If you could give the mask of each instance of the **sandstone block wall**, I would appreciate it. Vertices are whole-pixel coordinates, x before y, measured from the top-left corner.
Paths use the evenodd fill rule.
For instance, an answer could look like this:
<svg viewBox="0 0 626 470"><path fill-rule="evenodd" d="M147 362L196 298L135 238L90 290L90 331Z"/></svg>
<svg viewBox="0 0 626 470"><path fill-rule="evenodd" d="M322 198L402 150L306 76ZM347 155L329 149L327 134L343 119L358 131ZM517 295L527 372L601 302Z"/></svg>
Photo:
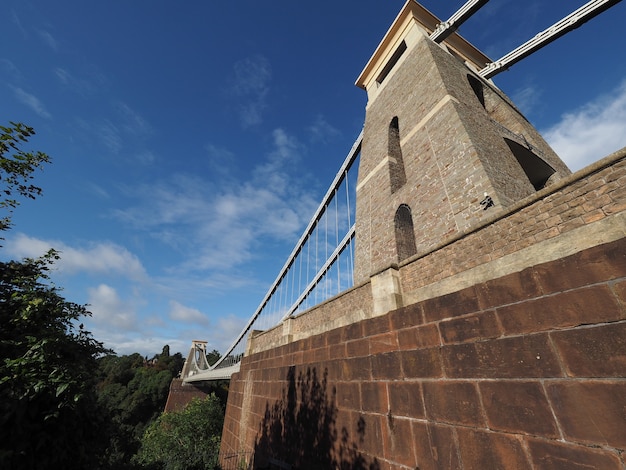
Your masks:
<svg viewBox="0 0 626 470"><path fill-rule="evenodd" d="M231 381L221 452L223 459L240 452L257 468L481 469L626 469L626 238L626 150L566 179L560 186L543 190L478 228L442 242L430 252L419 254L399 267L404 307L279 344L251 349ZM347 315L348 302L324 303L324 315ZM315 315L314 309L298 317L296 330L305 331L307 314Z"/></svg>

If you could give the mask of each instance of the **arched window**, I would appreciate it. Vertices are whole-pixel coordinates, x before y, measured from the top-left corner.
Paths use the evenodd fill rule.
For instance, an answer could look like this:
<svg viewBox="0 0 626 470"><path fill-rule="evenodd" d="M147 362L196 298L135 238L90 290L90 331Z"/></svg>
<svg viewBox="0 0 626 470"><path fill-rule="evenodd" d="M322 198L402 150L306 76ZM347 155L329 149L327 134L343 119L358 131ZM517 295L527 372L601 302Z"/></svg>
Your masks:
<svg viewBox="0 0 626 470"><path fill-rule="evenodd" d="M389 172L390 176L391 192L393 193L403 186L406 182L406 177L400 141L399 123L397 115L391 121L389 126L388 139Z"/></svg>
<svg viewBox="0 0 626 470"><path fill-rule="evenodd" d="M546 186L547 181L556 171L547 163L528 148L512 140L505 138L505 141L516 158L530 181L536 190L539 190Z"/></svg>
<svg viewBox="0 0 626 470"><path fill-rule="evenodd" d="M394 220L396 243L397 248L398 260L400 262L416 254L417 253L413 221L410 206L403 204L399 206L396 212Z"/></svg>
<svg viewBox="0 0 626 470"><path fill-rule="evenodd" d="M472 75L468 73L467 78L472 89L483 107L485 109L485 101L483 84L479 79Z"/></svg>

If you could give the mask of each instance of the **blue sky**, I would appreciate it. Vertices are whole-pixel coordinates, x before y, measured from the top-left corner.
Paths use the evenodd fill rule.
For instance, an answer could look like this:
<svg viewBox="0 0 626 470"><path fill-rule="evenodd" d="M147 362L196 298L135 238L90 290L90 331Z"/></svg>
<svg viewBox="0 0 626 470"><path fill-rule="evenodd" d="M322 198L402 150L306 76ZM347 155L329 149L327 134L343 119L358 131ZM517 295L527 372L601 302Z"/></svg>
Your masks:
<svg viewBox="0 0 626 470"><path fill-rule="evenodd" d="M225 349L254 311L292 249L362 127L367 94L353 83L400 9L403 0L347 2L240 1L236 2L143 0L99 2L68 0L7 0L0 21L0 107L3 126L10 120L30 124L38 132L27 147L49 153L53 162L35 177L45 194L36 201L25 201L17 210L0 255L3 259L39 256L52 246L63 253L53 277L69 300L90 305L93 317L85 322L96 338L122 355L134 352L152 356L166 344L186 355L192 339L209 340L209 348ZM574 171L626 145L626 44L620 31L626 19L626 2L620 4L493 79L512 98ZM564 2L493 0L459 30L463 36L495 60L586 2ZM424 7L446 20L464 1L422 1Z"/></svg>

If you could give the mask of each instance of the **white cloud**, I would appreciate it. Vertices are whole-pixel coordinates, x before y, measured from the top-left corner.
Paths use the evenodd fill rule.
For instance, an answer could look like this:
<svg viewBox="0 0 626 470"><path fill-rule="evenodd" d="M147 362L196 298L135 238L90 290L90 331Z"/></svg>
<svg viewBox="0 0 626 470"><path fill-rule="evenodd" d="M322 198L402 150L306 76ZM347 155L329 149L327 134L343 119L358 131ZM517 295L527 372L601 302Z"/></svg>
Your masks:
<svg viewBox="0 0 626 470"><path fill-rule="evenodd" d="M117 355L129 355L134 353L138 353L145 357L151 358L155 355L161 353L162 349L166 344L170 346L171 355L179 351L185 359L191 346L191 340L182 339L160 336L142 336L130 335L120 331L113 331L105 333L94 329L95 336L99 341L103 341L105 346L114 350Z"/></svg>
<svg viewBox="0 0 626 470"><path fill-rule="evenodd" d="M21 88L17 87L13 87L13 90L17 99L24 104L33 110L37 114L41 117L47 119L51 118L51 114L47 110L41 101L35 96L25 91Z"/></svg>
<svg viewBox="0 0 626 470"><path fill-rule="evenodd" d="M147 330L145 322L139 320L131 324L138 328L137 330L120 328L114 324L115 318L110 318L111 324L102 324L94 323L90 326L86 320L86 325L89 330L97 340L103 342L105 347L111 349L118 355L129 355L134 353L138 353L143 356L150 358L160 353L165 345L169 345L171 354L180 352L185 359L190 349L191 343L189 332L181 333L177 333L171 335L155 334ZM137 331L141 331L141 335L137 335Z"/></svg>
<svg viewBox="0 0 626 470"><path fill-rule="evenodd" d="M242 330L248 320L246 319L244 320L231 314L225 317L220 317L217 323L218 325L217 331L224 332L227 337L234 339Z"/></svg>
<svg viewBox="0 0 626 470"><path fill-rule="evenodd" d="M209 322L208 317L204 314L198 310L193 308L187 307L176 301L172 300L171 299L170 304L169 318L178 322L202 324L208 324Z"/></svg>
<svg viewBox="0 0 626 470"><path fill-rule="evenodd" d="M22 234L6 239L4 249L11 256L19 258L27 257L34 258L41 256L53 247L60 253L61 259L54 264L60 272L72 274L83 273L113 274L136 280L144 279L147 275L139 259L125 248L109 242L91 243L88 247L77 248L71 247L60 241L42 240Z"/></svg>
<svg viewBox="0 0 626 470"><path fill-rule="evenodd" d="M248 320L240 318L232 314L220 317L217 322L217 326L212 330L219 333L219 338L214 338L214 344L221 344L219 351L223 352L236 338L242 331ZM225 343L223 338L227 339L228 344Z"/></svg>
<svg viewBox="0 0 626 470"><path fill-rule="evenodd" d="M613 92L602 96L578 109L564 115L559 123L542 132L543 136L557 153L574 172L602 158L626 145L626 80Z"/></svg>
<svg viewBox="0 0 626 470"><path fill-rule="evenodd" d="M104 325L106 329L111 328L117 330L132 331L136 331L140 328L137 323L137 316L130 306L131 302L122 300L114 288L105 284L101 284L97 287L88 289L88 310L92 312L92 317L94 322L101 327Z"/></svg>

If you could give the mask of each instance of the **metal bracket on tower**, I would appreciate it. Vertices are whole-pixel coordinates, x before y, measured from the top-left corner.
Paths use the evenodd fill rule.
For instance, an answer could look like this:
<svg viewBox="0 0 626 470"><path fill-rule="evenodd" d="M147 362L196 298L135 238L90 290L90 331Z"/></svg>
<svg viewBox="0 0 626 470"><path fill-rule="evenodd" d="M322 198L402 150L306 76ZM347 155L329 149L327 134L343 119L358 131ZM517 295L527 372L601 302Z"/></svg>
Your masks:
<svg viewBox="0 0 626 470"><path fill-rule="evenodd" d="M456 31L457 28L490 0L469 0L456 12L446 21L439 24L429 37L436 43L440 43L445 40L448 36Z"/></svg>

